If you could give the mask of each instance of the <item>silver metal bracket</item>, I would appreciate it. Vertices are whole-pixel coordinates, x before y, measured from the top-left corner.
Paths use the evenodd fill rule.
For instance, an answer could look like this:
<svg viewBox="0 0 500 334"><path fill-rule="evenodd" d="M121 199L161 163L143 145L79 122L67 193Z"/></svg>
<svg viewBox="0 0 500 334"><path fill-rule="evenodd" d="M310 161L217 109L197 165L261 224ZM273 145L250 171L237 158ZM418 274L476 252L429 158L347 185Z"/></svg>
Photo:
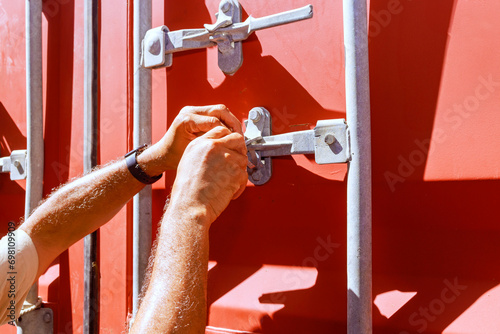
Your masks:
<svg viewBox="0 0 500 334"><path fill-rule="evenodd" d="M272 174L272 164L271 157L278 156L285 156L295 154L314 154L316 163L321 164L343 163L348 162L351 158L348 127L344 119L319 120L313 130L300 131L276 135L271 135L271 115L264 107L257 107L250 110L248 120L244 122L246 126L245 137L248 153L248 162L247 171L249 175L249 180L256 185L262 185L269 181Z"/></svg>
<svg viewBox="0 0 500 334"><path fill-rule="evenodd" d="M26 162L27 158L27 150L14 150L9 157L0 158L0 173L10 173L10 180L17 180L26 179L27 175L27 170L26 172L27 164Z"/></svg>
<svg viewBox="0 0 500 334"><path fill-rule="evenodd" d="M254 18L250 16L243 22L241 22L241 7L238 0L222 0L219 5L219 11L215 15L217 19L214 24L205 24L203 29L184 29L170 32L166 26L162 26L148 30L142 42L141 64L147 68L158 68L172 66L172 53L187 50L218 46L219 56L218 61L219 67L225 74L232 75L242 66L243 58L241 41L245 40L255 31L312 18L313 14L313 9L312 5L260 18Z"/></svg>
<svg viewBox="0 0 500 334"><path fill-rule="evenodd" d="M18 333L22 333L29 334L33 333L42 334L50 334L54 333L53 318L53 313L52 309L48 308L40 308L29 312L20 317L17 321Z"/></svg>

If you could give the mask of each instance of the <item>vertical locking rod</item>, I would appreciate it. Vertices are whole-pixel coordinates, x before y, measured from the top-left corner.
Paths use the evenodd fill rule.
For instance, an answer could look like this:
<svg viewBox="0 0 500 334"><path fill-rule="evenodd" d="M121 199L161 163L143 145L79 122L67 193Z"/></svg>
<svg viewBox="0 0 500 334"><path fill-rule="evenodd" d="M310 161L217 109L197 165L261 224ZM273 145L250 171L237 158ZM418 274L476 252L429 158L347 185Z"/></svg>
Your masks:
<svg viewBox="0 0 500 334"><path fill-rule="evenodd" d="M26 190L25 213L25 219L27 219L43 197L44 142L43 135L43 93L42 89L43 85L42 68L42 0L26 0L26 101L27 123L27 173ZM38 297L38 284L36 281L28 294L26 301L31 304L36 304Z"/></svg>
<svg viewBox="0 0 500 334"><path fill-rule="evenodd" d="M88 0L84 2L84 143L83 158L84 172L89 173L98 163L97 157L98 141L98 94L99 90L98 71L98 56L99 58L98 40L99 0ZM98 250L99 244L99 229L84 237L84 315L83 334L95 334L99 333L99 293L100 289L99 274Z"/></svg>
<svg viewBox="0 0 500 334"><path fill-rule="evenodd" d="M25 202L25 221L43 198L44 150L43 127L43 99L42 26L42 0L25 0L25 7L26 60L26 109L27 131L27 141L26 172L27 176ZM38 300L38 282L35 282L29 291L25 301L25 305L35 305ZM17 326L17 333L22 334L34 333L34 331L22 329L36 327L35 318L28 316L25 320L23 327ZM37 312L37 310L31 312Z"/></svg>
<svg viewBox="0 0 500 334"><path fill-rule="evenodd" d="M347 189L347 281L348 304L347 321L349 334L365 334L372 333L372 231L371 184L371 148L370 115L369 73L368 58L367 21L367 0L343 0L343 7L345 60L346 111L347 123L350 129L351 137L351 149L352 159L348 166Z"/></svg>
<svg viewBox="0 0 500 334"><path fill-rule="evenodd" d="M134 76L133 91L133 113L134 125L133 142L134 148L151 143L152 136L151 129L152 106L151 102L152 98L152 82L151 69L145 68L141 66L141 44L147 31L151 29L152 21L152 5L151 0L134 0L133 31L134 54L133 61L133 70ZM143 284L145 271L147 267L152 238L152 189L150 184L133 197L133 297L133 318L137 314L138 307L139 295Z"/></svg>

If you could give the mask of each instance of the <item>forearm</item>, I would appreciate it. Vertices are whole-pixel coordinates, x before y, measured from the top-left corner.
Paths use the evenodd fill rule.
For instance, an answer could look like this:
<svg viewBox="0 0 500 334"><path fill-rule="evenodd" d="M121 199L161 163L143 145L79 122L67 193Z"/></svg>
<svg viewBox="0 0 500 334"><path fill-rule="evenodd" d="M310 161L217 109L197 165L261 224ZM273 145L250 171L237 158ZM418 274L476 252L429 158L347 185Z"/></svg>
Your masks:
<svg viewBox="0 0 500 334"><path fill-rule="evenodd" d="M32 239L39 255L39 276L57 256L81 238L97 229L114 216L144 185L135 179L127 169L125 162L122 160L107 166L65 185L55 192L40 206L34 211L27 221L22 224L20 228L27 232Z"/></svg>
<svg viewBox="0 0 500 334"><path fill-rule="evenodd" d="M173 200L163 218L150 282L138 313L134 321L131 333L204 333L206 322L206 285L208 266L208 258L209 240L208 233L209 225L203 211L192 207L179 206Z"/></svg>

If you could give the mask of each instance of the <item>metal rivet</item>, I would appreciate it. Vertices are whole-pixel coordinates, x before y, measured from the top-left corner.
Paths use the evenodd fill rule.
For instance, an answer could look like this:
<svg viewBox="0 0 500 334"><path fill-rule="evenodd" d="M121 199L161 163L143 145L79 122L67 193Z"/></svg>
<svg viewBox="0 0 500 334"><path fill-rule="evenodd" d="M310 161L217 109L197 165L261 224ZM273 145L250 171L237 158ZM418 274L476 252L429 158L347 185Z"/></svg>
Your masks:
<svg viewBox="0 0 500 334"><path fill-rule="evenodd" d="M13 163L15 167L19 167L21 164L19 160L15 160Z"/></svg>
<svg viewBox="0 0 500 334"><path fill-rule="evenodd" d="M231 3L228 1L227 1L222 4L221 9L224 13L228 12L231 8Z"/></svg>
<svg viewBox="0 0 500 334"><path fill-rule="evenodd" d="M43 318L44 322L48 323L50 322L52 318L50 313L45 313L44 317Z"/></svg>
<svg viewBox="0 0 500 334"><path fill-rule="evenodd" d="M329 145L333 144L336 140L335 136L332 134L327 134L324 139L326 144Z"/></svg>
<svg viewBox="0 0 500 334"><path fill-rule="evenodd" d="M259 109L253 108L255 109L250 110L249 115L249 119L254 123L256 123L261 119L262 115L262 111Z"/></svg>

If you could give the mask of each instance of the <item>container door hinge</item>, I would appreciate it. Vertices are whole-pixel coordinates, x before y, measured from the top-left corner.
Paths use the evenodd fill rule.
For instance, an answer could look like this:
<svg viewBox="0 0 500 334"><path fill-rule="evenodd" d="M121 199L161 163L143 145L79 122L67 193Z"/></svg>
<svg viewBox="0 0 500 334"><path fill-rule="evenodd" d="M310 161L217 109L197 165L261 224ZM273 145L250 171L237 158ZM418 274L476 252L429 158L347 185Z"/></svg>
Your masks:
<svg viewBox="0 0 500 334"><path fill-rule="evenodd" d="M27 175L26 171L27 165L26 161L27 159L27 150L14 150L9 157L0 158L0 173L10 173L10 180L17 180L26 179Z"/></svg>
<svg viewBox="0 0 500 334"><path fill-rule="evenodd" d="M269 181L272 173L272 164L271 157L278 156L285 156L295 154L314 154L316 163L321 164L346 163L351 159L348 127L344 119L321 120L317 121L316 127L312 130L300 131L276 135L271 135L271 117L269 112L265 108L257 107L250 110L248 120L244 122L246 126L245 137L248 153L248 164L247 169L250 181L256 185L262 185Z"/></svg>
<svg viewBox="0 0 500 334"><path fill-rule="evenodd" d="M166 26L162 26L148 30L142 42L141 64L146 68L155 68L168 67L172 65L172 53L187 50L218 46L218 66L225 74L232 75L241 67L243 60L242 45L241 41L245 40L255 31L312 18L313 14L313 9L312 5L260 18L254 18L250 16L243 22L241 22L241 6L237 0L222 0L219 5L219 11L215 14L217 21L213 24L205 24L203 29L184 29L170 32Z"/></svg>

